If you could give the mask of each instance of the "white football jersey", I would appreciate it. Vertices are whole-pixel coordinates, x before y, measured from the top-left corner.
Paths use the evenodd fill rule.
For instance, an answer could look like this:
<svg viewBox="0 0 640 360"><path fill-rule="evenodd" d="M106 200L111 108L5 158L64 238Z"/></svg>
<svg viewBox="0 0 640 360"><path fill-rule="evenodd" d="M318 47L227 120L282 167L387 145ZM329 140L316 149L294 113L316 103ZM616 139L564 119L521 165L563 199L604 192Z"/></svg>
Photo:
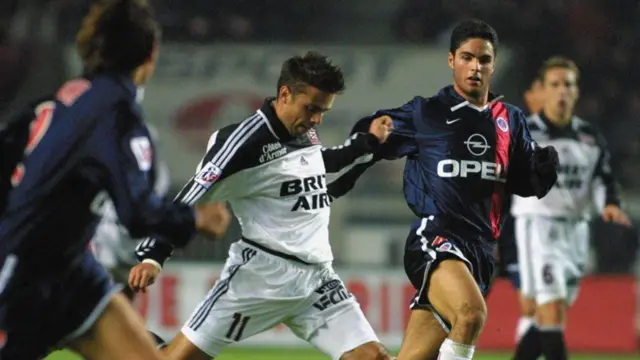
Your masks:
<svg viewBox="0 0 640 360"><path fill-rule="evenodd" d="M558 181L545 197L538 199L534 197L525 198L514 196L511 212L514 216L531 215L539 215L552 217L589 218L596 209L595 203L596 185L601 183L605 188L605 203L610 204L618 204L617 190L610 166L610 156L603 138L588 122L574 116L569 125L560 129L541 115L535 114L528 118L528 125L532 138L541 146L554 146L558 153L559 159Z"/></svg>
<svg viewBox="0 0 640 360"><path fill-rule="evenodd" d="M271 99L267 99L261 109L243 122L227 126L214 133L209 140L207 152L198 166L195 175L178 194L177 200L193 205L199 202L228 201L241 226L243 238L271 251L309 263L324 263L333 261L328 232L331 200L328 195L326 173L334 173L357 164L369 161L378 142L377 138L370 134L355 134L342 146L327 149L322 146L314 129L299 137L293 137L277 117L271 105ZM159 246L155 240L147 239L138 246L136 253L139 259L151 258L161 263L166 259L158 259L154 254Z"/></svg>

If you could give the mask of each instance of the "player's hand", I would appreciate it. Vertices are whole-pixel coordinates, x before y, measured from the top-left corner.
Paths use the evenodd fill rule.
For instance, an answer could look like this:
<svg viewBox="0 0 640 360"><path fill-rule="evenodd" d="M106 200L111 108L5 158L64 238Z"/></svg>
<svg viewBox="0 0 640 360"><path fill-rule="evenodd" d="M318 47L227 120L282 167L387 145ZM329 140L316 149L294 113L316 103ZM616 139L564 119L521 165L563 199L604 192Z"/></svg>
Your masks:
<svg viewBox="0 0 640 360"><path fill-rule="evenodd" d="M631 226L631 222L625 212L621 210L618 206L614 205L607 205L603 210L602 217L605 222L613 222L627 227Z"/></svg>
<svg viewBox="0 0 640 360"><path fill-rule="evenodd" d="M153 284L160 273L160 269L154 265L149 263L141 263L134 266L130 271L129 277L128 281L130 288L136 292L146 292L146 288Z"/></svg>
<svg viewBox="0 0 640 360"><path fill-rule="evenodd" d="M373 120L369 128L369 132L377 137L380 143L385 143L387 139L391 133L393 128L393 123L391 117L384 115L386 116L381 116Z"/></svg>
<svg viewBox="0 0 640 360"><path fill-rule="evenodd" d="M553 171L556 172L559 165L559 159L558 154L556 150L553 146L548 146L536 149L534 153L534 162L535 170L540 173L548 173Z"/></svg>
<svg viewBox="0 0 640 360"><path fill-rule="evenodd" d="M227 208L226 203L222 202L215 203L209 203L196 206L196 225L197 229L215 238L223 237L229 226L231 219L231 215Z"/></svg>

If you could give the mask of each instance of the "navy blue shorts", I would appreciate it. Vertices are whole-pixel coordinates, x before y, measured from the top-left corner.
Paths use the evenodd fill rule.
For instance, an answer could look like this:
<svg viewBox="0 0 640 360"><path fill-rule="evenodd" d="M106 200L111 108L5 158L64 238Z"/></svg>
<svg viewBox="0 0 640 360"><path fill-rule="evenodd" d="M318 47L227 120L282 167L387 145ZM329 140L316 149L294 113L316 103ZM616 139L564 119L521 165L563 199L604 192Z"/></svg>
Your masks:
<svg viewBox="0 0 640 360"><path fill-rule="evenodd" d="M429 236L425 237L417 235L413 230L407 238L404 257L404 265L406 274L417 292L411 305L411 309L427 309L435 312L431 306L427 296L429 285L429 276L441 261L449 259L459 260L467 264L482 294L486 296L494 277L495 263L492 246L485 244L458 241L453 239L448 239L441 236ZM442 324L447 328L448 324Z"/></svg>
<svg viewBox="0 0 640 360"><path fill-rule="evenodd" d="M102 313L114 293L120 290L120 286L113 284L106 272L90 253L86 252L71 262L63 270L35 275L33 271L21 267L19 259L7 285L0 295L0 330L6 337L6 341L0 351L0 360L32 360L44 358L47 354L88 331Z"/></svg>

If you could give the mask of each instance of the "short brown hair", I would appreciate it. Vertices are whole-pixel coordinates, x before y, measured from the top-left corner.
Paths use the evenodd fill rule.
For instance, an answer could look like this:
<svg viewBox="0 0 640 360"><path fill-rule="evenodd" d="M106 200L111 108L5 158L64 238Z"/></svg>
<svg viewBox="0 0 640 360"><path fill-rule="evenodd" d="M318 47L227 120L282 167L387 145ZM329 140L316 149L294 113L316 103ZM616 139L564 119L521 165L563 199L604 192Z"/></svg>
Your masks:
<svg viewBox="0 0 640 360"><path fill-rule="evenodd" d="M102 0L92 6L88 15L84 18L76 37L78 53L83 63L85 75L104 72L125 73L130 73L149 59L160 36L160 28L154 17L153 12L146 0Z"/></svg>
<svg viewBox="0 0 640 360"><path fill-rule="evenodd" d="M277 85L277 92L283 86L288 86L295 95L304 85L310 85L326 93L337 94L343 92L345 88L344 74L340 68L332 63L326 56L316 52L311 51L302 56L294 56L288 59L283 63Z"/></svg>
<svg viewBox="0 0 640 360"><path fill-rule="evenodd" d="M538 71L537 77L540 81L544 83L544 79L547 72L552 69L559 68L565 69L573 71L576 75L576 80L579 80L580 72L578 67L575 62L565 57L559 56L554 56L547 59L542 65Z"/></svg>

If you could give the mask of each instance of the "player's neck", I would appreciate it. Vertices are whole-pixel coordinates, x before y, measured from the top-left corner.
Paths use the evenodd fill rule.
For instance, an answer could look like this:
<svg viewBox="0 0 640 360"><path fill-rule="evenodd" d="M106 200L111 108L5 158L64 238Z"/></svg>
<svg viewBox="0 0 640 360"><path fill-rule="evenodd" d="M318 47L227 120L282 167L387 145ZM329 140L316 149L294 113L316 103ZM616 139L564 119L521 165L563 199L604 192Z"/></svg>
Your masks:
<svg viewBox="0 0 640 360"><path fill-rule="evenodd" d="M283 104L279 103L277 99L274 99L271 103L271 104L278 119L291 135L292 132L290 128L290 127L284 119L285 118L283 109L282 108Z"/></svg>
<svg viewBox="0 0 640 360"><path fill-rule="evenodd" d="M543 108L542 112L547 119L553 124L559 127L563 127L568 125L570 123L573 116L571 112L554 111L550 109Z"/></svg>
<svg viewBox="0 0 640 360"><path fill-rule="evenodd" d="M454 89L458 95L459 95L471 104L473 105L481 108L487 105L489 96L488 90L481 94L477 96L471 96L467 94L460 88L455 84L454 85Z"/></svg>

